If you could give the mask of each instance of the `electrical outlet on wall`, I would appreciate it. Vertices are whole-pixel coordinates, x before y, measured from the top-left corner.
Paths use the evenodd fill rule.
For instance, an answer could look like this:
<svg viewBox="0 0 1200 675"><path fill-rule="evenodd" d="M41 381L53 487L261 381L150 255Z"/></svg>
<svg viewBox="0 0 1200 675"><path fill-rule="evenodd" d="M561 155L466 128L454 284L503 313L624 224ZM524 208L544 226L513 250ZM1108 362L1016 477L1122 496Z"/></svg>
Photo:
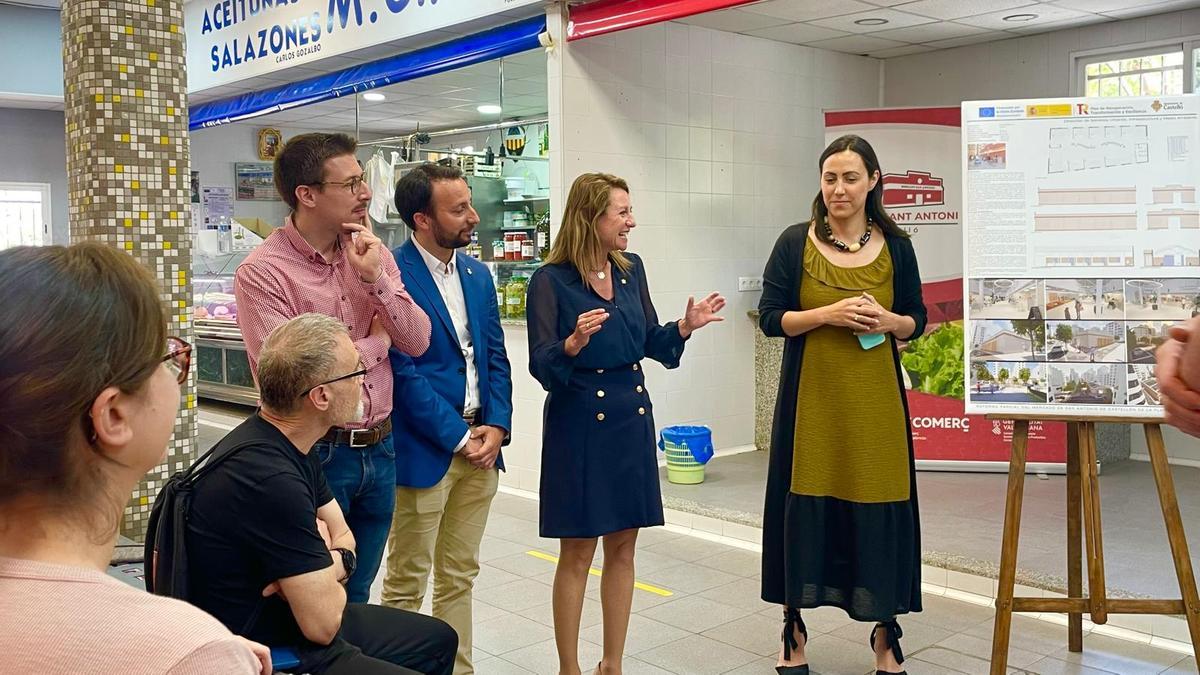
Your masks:
<svg viewBox="0 0 1200 675"><path fill-rule="evenodd" d="M755 276L751 277L738 277L738 292L761 291L763 287L763 281L761 276Z"/></svg>

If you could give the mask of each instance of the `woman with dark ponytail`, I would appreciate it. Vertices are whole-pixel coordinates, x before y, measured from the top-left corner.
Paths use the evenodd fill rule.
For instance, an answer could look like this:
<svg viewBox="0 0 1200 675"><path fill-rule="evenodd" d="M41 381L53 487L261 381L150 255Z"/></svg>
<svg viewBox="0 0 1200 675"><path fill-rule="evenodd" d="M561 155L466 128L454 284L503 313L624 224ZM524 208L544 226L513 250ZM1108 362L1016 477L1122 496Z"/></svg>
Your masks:
<svg viewBox="0 0 1200 675"><path fill-rule="evenodd" d="M820 189L813 202L811 221L786 228L775 245L764 272L764 289L759 305L761 330L768 336L786 338L772 437L764 519L762 599L784 606L784 629L777 669L781 675L806 675L809 671L805 651L807 632L799 610L829 605L843 608L852 619L874 623L869 639L877 673L903 673L898 615L921 610L919 521L910 424L896 342L912 340L923 332L926 321L917 262L909 236L884 211L882 177L876 153L864 139L849 134L832 142L819 157Z"/></svg>

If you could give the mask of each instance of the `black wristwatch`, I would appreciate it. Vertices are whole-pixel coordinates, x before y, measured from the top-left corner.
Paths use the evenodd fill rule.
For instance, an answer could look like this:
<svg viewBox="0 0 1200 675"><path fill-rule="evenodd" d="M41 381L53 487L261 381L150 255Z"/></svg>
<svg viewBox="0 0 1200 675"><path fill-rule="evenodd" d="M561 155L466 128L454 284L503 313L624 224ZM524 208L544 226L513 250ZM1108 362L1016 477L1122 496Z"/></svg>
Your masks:
<svg viewBox="0 0 1200 675"><path fill-rule="evenodd" d="M331 549L331 552L338 552L341 556L344 569L346 575L344 579L338 579L339 583L345 584L352 576L356 569L356 557L355 552L349 549L340 548Z"/></svg>

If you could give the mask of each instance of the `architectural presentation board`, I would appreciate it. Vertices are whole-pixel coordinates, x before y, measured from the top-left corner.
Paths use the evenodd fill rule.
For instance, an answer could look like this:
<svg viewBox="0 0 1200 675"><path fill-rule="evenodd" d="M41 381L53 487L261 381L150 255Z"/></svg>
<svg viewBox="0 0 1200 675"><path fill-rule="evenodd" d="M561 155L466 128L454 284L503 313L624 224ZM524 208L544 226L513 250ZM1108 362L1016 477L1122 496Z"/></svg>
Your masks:
<svg viewBox="0 0 1200 675"><path fill-rule="evenodd" d="M965 363L966 409L971 413L1144 418L1162 415L1154 372L1155 348L1167 338L1168 329L1200 313L1200 203L1197 199L1200 99L1190 96L1103 99L1080 98L963 102L961 111L964 231Z"/></svg>

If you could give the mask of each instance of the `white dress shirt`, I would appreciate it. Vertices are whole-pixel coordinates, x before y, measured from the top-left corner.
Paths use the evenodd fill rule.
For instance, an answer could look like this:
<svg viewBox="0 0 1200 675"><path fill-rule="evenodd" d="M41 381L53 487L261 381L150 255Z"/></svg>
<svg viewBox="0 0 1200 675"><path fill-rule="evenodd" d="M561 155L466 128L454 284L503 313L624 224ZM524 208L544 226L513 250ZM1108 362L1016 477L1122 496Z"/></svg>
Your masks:
<svg viewBox="0 0 1200 675"><path fill-rule="evenodd" d="M464 415L469 415L478 411L480 403L477 368L464 295L454 255L448 264L436 258L422 247L415 237L413 242L428 268L445 304L452 322L465 363L466 385L463 406ZM470 430L456 447L455 452L461 451L469 438Z"/></svg>

